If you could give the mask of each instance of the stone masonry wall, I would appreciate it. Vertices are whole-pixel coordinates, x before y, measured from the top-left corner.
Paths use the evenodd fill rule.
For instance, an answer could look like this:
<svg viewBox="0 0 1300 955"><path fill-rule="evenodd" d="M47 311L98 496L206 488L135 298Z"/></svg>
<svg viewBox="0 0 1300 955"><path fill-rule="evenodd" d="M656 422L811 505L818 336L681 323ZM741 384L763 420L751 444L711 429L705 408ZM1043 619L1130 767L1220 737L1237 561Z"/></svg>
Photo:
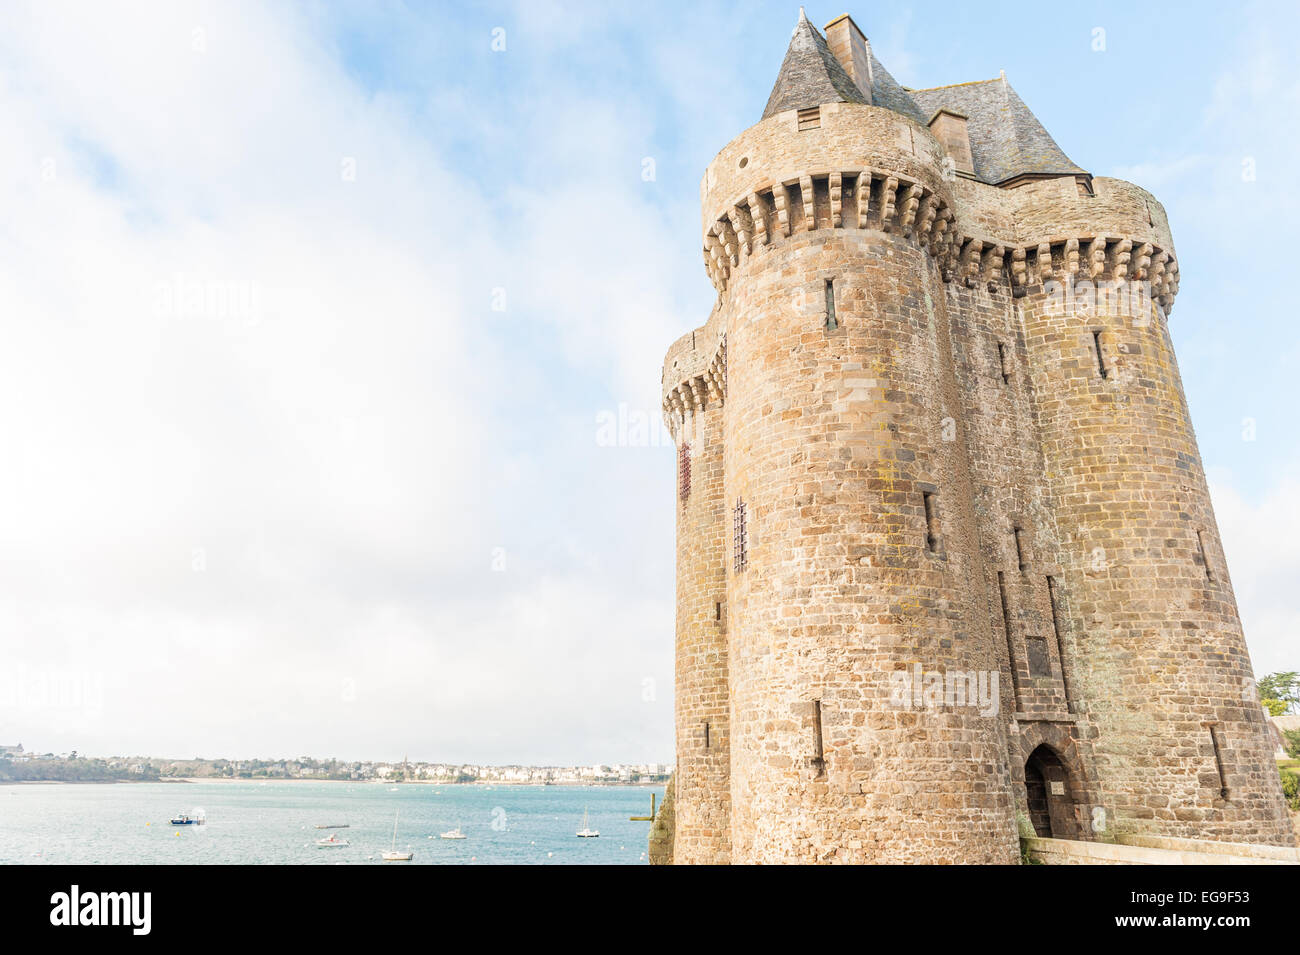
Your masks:
<svg viewBox="0 0 1300 955"><path fill-rule="evenodd" d="M1078 639L1077 684L1095 729L1094 766L1115 828L1171 836L1288 845L1292 840L1208 492L1163 314L1153 305L1137 312L1101 306L1088 313L1054 311L1043 292L1032 291L1021 305L1045 464L1044 480L1060 532L1059 564Z"/></svg>
<svg viewBox="0 0 1300 955"><path fill-rule="evenodd" d="M931 267L917 247L881 232L813 230L772 248L737 275L728 299L727 501L744 501L748 519L749 568L730 575L733 719L733 853L738 862L1010 862L1018 855L1014 816L997 718L969 707L919 711L892 703L892 674L918 664L925 672L986 671L997 667L982 600L963 447L942 441L945 317L914 279ZM928 488L939 499L939 546L929 550L922 494ZM833 277L838 329L825 329L825 280ZM817 761L816 704L820 704L822 759Z"/></svg>
<svg viewBox="0 0 1300 955"><path fill-rule="evenodd" d="M678 520L677 634L675 696L677 755L674 859L678 863L727 864L730 856L730 712L724 553L730 544L723 490L722 410L718 402L702 396L678 433L679 467L676 501Z"/></svg>
<svg viewBox="0 0 1300 955"><path fill-rule="evenodd" d="M1120 831L1282 845L1293 839L1251 683L1251 669L1165 324L1179 281L1165 210L1148 193L1122 180L1064 177L1002 189L942 174L943 150L927 129L887 109L828 103L813 124L787 111L746 130L716 156L701 183L705 266L720 295L707 324L674 343L664 364L664 414L678 441L691 443L691 496L678 504L678 674L675 862L1012 862L1019 856L1015 811L1026 812L1026 760L1047 751L1053 827L1062 819L1073 838L1109 841ZM898 675L997 674L1000 706L992 713L965 704L907 707L896 696ZM1137 320L1116 300L1062 304L1060 288L1114 279L1149 295ZM736 508L745 518L744 560L736 563ZM827 281L836 319L828 323Z"/></svg>

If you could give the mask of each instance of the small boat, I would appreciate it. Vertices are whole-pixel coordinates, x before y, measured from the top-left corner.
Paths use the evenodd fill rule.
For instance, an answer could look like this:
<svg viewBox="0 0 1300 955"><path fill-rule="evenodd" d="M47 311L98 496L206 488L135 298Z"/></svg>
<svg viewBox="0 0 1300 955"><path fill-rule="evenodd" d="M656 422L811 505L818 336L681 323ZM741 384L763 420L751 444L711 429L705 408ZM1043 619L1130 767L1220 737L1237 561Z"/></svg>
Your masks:
<svg viewBox="0 0 1300 955"><path fill-rule="evenodd" d="M349 845L348 840L339 839L336 834L331 833L328 837L317 840L316 845L321 848L344 847Z"/></svg>
<svg viewBox="0 0 1300 955"><path fill-rule="evenodd" d="M170 820L170 824L179 826L194 825L203 825L205 820L201 817L193 817L186 813L182 813Z"/></svg>
<svg viewBox="0 0 1300 955"><path fill-rule="evenodd" d="M599 831L589 827L588 822L588 814L585 807L582 827L576 832L576 836L580 838L592 838L599 837Z"/></svg>
<svg viewBox="0 0 1300 955"><path fill-rule="evenodd" d="M398 852L395 847L396 834L397 830L397 814L395 814L395 819L393 832L392 843L389 851L383 852L381 856L384 862L411 861L413 857L413 852Z"/></svg>
<svg viewBox="0 0 1300 955"><path fill-rule="evenodd" d="M318 824L314 827L319 830L334 829L349 828L350 824L343 823L345 824Z"/></svg>
<svg viewBox="0 0 1300 955"><path fill-rule="evenodd" d="M440 839L461 840L466 839L466 835L461 830L459 826L458 827L440 834Z"/></svg>

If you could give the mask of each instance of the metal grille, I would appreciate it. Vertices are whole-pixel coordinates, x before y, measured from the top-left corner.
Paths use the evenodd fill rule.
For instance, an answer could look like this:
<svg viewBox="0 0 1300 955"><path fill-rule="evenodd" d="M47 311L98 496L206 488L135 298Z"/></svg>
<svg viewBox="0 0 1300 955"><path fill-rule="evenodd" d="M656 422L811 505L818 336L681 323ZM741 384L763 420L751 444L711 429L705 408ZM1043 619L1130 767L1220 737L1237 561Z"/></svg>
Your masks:
<svg viewBox="0 0 1300 955"><path fill-rule="evenodd" d="M679 446L679 495L682 500L687 499L690 493L691 485L691 468L690 445L684 442Z"/></svg>
<svg viewBox="0 0 1300 955"><path fill-rule="evenodd" d="M735 573L743 572L747 566L747 542L746 509L743 499L738 499L733 509L733 568Z"/></svg>

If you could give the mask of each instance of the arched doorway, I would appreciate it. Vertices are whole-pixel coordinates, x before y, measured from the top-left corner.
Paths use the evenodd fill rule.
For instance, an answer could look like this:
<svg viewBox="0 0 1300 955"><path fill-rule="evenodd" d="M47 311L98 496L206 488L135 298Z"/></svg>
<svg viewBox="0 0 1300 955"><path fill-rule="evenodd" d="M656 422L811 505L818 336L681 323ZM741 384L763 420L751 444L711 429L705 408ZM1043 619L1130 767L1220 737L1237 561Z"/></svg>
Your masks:
<svg viewBox="0 0 1300 955"><path fill-rule="evenodd" d="M1075 781L1055 750L1046 744L1041 744L1031 753L1025 765L1025 782L1029 817L1036 834L1043 838L1079 839L1079 826L1075 811Z"/></svg>

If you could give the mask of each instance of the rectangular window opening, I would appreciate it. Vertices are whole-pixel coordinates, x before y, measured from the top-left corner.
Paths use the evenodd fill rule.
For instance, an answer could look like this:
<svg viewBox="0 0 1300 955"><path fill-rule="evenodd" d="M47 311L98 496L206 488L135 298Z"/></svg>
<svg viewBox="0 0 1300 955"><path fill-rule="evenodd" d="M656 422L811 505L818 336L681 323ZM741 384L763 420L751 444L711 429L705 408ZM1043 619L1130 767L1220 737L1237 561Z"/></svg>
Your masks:
<svg viewBox="0 0 1300 955"><path fill-rule="evenodd" d="M816 773L816 779L825 779L825 765L822 718L822 700L813 700L813 709L814 755L810 761Z"/></svg>
<svg viewBox="0 0 1300 955"><path fill-rule="evenodd" d="M1108 378L1108 373L1102 349L1101 336L1102 332L1096 329L1093 333L1094 345L1099 375L1104 379Z"/></svg>
<svg viewBox="0 0 1300 955"><path fill-rule="evenodd" d="M838 326L835 305L834 284L832 279L826 279L825 284L826 317L825 326L828 330L835 330Z"/></svg>
<svg viewBox="0 0 1300 955"><path fill-rule="evenodd" d="M1208 553L1205 547L1204 535L1202 530L1198 529L1196 532L1200 561L1203 567L1206 579L1210 581L1214 580L1214 574L1210 564Z"/></svg>
<svg viewBox="0 0 1300 955"><path fill-rule="evenodd" d="M710 725L706 720L703 725L704 748L710 748Z"/></svg>
<svg viewBox="0 0 1300 955"><path fill-rule="evenodd" d="M1219 736L1219 728L1217 724L1208 724L1220 785L1220 795L1225 801L1229 799L1229 792L1222 754L1221 742Z"/></svg>
<svg viewBox="0 0 1300 955"><path fill-rule="evenodd" d="M722 621L722 602L715 602L715 621Z"/></svg>
<svg viewBox="0 0 1300 955"><path fill-rule="evenodd" d="M736 574L743 572L747 566L747 535L745 502L738 498L733 510L733 569Z"/></svg>
<svg viewBox="0 0 1300 955"><path fill-rule="evenodd" d="M1028 567L1021 528L1015 527L1013 531L1018 565L1018 569L1022 572L1026 571Z"/></svg>
<svg viewBox="0 0 1300 955"><path fill-rule="evenodd" d="M939 541L939 527L937 513L936 496L934 492L924 491L923 496L923 501L926 526L926 544L928 552L937 554Z"/></svg>
<svg viewBox="0 0 1300 955"><path fill-rule="evenodd" d="M687 442L683 442L679 449L679 496L684 501L689 497L691 486L691 469L690 446Z"/></svg>
<svg viewBox="0 0 1300 955"><path fill-rule="evenodd" d="M798 132L815 129L820 127L820 106L798 110L797 116Z"/></svg>

